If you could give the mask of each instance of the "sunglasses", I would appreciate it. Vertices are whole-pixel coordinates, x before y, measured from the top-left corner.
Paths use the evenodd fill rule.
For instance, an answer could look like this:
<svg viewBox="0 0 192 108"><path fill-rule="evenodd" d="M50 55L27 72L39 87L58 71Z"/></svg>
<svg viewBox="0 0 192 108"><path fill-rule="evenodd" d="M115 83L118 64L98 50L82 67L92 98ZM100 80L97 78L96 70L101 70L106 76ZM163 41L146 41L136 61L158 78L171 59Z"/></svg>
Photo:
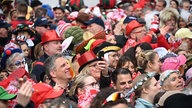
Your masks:
<svg viewBox="0 0 192 108"><path fill-rule="evenodd" d="M24 59L20 61L18 60L19 61L15 61L14 65L17 66L22 66L20 65L25 64L25 59Z"/></svg>
<svg viewBox="0 0 192 108"><path fill-rule="evenodd" d="M117 92L115 92L113 93L106 98L102 104L103 107L105 105L109 102L114 102L120 99L121 99L121 93Z"/></svg>

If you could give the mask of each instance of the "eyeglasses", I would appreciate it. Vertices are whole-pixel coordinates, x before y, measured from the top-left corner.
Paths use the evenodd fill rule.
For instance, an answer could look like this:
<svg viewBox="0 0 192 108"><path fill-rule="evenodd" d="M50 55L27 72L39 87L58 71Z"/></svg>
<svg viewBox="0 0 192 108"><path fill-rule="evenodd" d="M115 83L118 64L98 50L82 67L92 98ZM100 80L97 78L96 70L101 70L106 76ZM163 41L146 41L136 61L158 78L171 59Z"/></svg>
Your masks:
<svg viewBox="0 0 192 108"><path fill-rule="evenodd" d="M142 33L147 31L145 30L141 30L136 32L131 32L134 33Z"/></svg>
<svg viewBox="0 0 192 108"><path fill-rule="evenodd" d="M92 83L84 85L85 86L90 86L94 88L98 87L100 85L96 82L92 82Z"/></svg>
<svg viewBox="0 0 192 108"><path fill-rule="evenodd" d="M25 64L25 59L24 59L20 61L18 60L19 61L15 61L14 65L17 66L21 66L19 65Z"/></svg>
<svg viewBox="0 0 192 108"><path fill-rule="evenodd" d="M103 107L105 105L109 102L114 102L118 100L119 99L121 99L121 94L119 92L115 92L113 93L106 98L102 104Z"/></svg>

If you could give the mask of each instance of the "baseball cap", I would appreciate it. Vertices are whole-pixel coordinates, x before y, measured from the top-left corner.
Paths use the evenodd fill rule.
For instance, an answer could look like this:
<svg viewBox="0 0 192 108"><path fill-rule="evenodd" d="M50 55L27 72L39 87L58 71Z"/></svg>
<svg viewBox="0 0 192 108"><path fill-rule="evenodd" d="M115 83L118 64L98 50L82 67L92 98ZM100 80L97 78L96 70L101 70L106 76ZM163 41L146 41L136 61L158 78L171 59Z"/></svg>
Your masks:
<svg viewBox="0 0 192 108"><path fill-rule="evenodd" d="M34 84L33 87L34 91L32 95L31 99L35 104L35 108L36 108L40 105L39 104L43 103L46 99L51 99L56 98L62 95L64 90L63 89L59 90L55 90L54 88L47 84L43 83L36 83L38 84Z"/></svg>
<svg viewBox="0 0 192 108"><path fill-rule="evenodd" d="M184 55L180 55L176 57L170 57L165 59L163 63L162 62L161 71L163 72L167 70L178 70L180 66L185 64L186 62L186 57Z"/></svg>
<svg viewBox="0 0 192 108"><path fill-rule="evenodd" d="M8 23L4 20L0 19L0 28L8 28L12 25Z"/></svg>
<svg viewBox="0 0 192 108"><path fill-rule="evenodd" d="M57 9L61 9L64 13L65 11L65 7L60 5L58 5L52 9L55 11Z"/></svg>
<svg viewBox="0 0 192 108"><path fill-rule="evenodd" d="M88 21L85 22L85 25L90 25L94 23L98 24L99 25L104 28L105 28L104 23L102 19L96 16L93 17L93 18Z"/></svg>
<svg viewBox="0 0 192 108"><path fill-rule="evenodd" d="M40 17L36 19L34 23L34 27L38 26L42 26L49 25L52 23L48 21L47 18L43 17Z"/></svg>
<svg viewBox="0 0 192 108"><path fill-rule="evenodd" d="M2 87L0 87L0 100L11 100L17 97L16 96L15 94L10 94Z"/></svg>

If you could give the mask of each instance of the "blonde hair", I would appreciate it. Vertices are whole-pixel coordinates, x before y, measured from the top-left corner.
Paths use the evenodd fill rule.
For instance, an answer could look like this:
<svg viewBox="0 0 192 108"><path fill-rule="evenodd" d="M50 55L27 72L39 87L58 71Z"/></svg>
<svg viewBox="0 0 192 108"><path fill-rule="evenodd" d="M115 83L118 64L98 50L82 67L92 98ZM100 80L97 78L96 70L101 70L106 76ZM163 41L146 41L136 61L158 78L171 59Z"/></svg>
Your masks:
<svg viewBox="0 0 192 108"><path fill-rule="evenodd" d="M171 19L171 17L174 17L176 22L176 26L178 26L179 15L180 17L179 13L176 9L172 8L168 8L166 9L161 12L159 18L160 16L160 27L161 27L165 26L165 22Z"/></svg>
<svg viewBox="0 0 192 108"><path fill-rule="evenodd" d="M146 88L148 88L150 86L151 82L150 81L153 77L154 76L149 76L147 75L149 74L145 73L143 74L142 74L136 77L133 81L133 86L135 94L135 98L133 99L136 99L140 97L143 89ZM141 83L143 84L140 84Z"/></svg>
<svg viewBox="0 0 192 108"><path fill-rule="evenodd" d="M158 53L152 50L147 50L145 51L144 51L140 53L139 54L137 58L136 57L137 61L138 67L144 70L147 68L147 64L150 62L153 63L155 58L155 55Z"/></svg>
<svg viewBox="0 0 192 108"><path fill-rule="evenodd" d="M72 85L69 93L70 96L75 95L79 94L78 93L78 88L83 88L84 86L84 81L86 78L91 76L91 75L80 73L82 74L79 74L75 77Z"/></svg>

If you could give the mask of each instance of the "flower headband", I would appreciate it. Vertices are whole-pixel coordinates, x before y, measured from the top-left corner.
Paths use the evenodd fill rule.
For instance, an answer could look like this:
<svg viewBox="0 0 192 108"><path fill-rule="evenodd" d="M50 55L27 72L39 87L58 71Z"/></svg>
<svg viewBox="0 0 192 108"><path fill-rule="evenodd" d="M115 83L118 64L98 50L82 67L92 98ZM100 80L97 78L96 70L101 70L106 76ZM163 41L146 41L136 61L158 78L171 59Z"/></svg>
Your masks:
<svg viewBox="0 0 192 108"><path fill-rule="evenodd" d="M138 89L138 87L142 86L144 82L145 82L149 79L155 76L156 74L156 72L151 72L146 74L147 76L142 79L135 84L135 86L133 86L133 89L136 90Z"/></svg>
<svg viewBox="0 0 192 108"><path fill-rule="evenodd" d="M162 86L165 80L173 73L178 73L179 75L180 71L178 70L167 70L163 72L160 77L160 85Z"/></svg>

